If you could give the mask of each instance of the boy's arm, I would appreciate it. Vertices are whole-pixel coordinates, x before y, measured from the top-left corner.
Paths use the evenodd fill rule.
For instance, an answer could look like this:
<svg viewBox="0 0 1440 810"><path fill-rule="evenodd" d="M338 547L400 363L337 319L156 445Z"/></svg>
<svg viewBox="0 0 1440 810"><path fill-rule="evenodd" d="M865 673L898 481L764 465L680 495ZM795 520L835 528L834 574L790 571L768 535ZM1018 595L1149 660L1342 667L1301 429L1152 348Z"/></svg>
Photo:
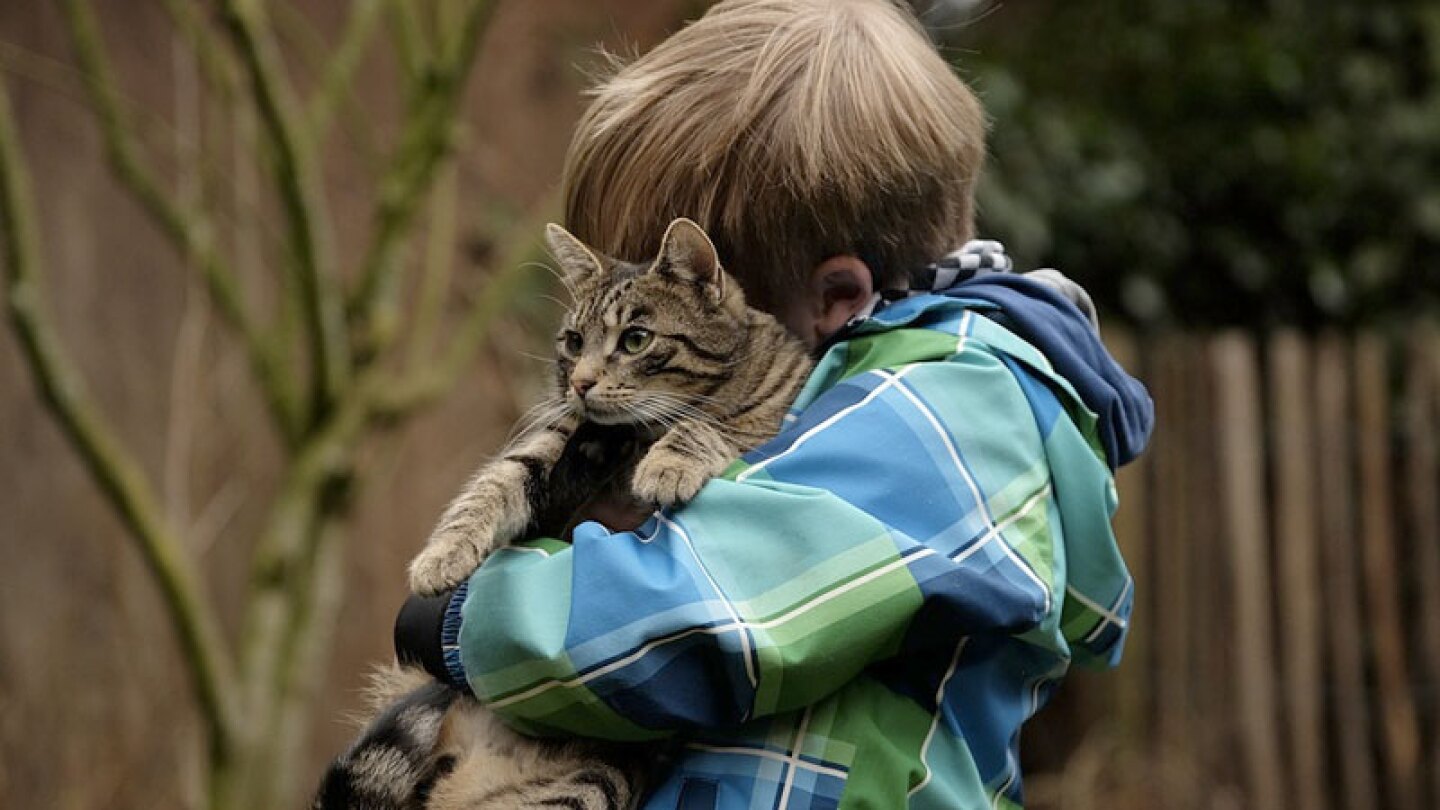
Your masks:
<svg viewBox="0 0 1440 810"><path fill-rule="evenodd" d="M680 728L727 725L813 703L915 638L1027 632L1051 614L1055 576L1055 497L1047 455L1053 430L1075 431L1064 418L1043 424L1012 368L988 352L966 352L956 361L861 373L821 396L778 439L708 486L684 509L654 518L640 532L609 534L594 523L576 529L574 546L500 551L470 580L457 645L449 654L477 695L521 729L635 740ZM1092 454L1094 493L1067 492L1103 504L1110 477Z"/></svg>

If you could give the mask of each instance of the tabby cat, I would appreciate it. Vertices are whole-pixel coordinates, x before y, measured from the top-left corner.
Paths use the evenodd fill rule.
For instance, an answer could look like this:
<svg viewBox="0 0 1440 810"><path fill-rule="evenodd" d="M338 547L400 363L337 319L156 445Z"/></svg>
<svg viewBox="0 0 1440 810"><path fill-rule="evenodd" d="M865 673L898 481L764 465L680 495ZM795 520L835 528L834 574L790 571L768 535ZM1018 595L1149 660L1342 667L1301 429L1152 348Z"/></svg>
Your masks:
<svg viewBox="0 0 1440 810"><path fill-rule="evenodd" d="M666 229L657 258L639 265L603 258L556 224L547 227L547 240L567 279L575 304L557 338L556 393L541 409L545 417L515 440L498 459L480 469L445 512L422 553L410 565L410 588L428 596L454 587L467 578L494 548L529 532L559 529L589 494L617 488L642 503L668 508L685 502L740 454L774 436L811 366L807 348L770 315L748 307L738 284L722 269L715 248L701 228L688 219L677 219ZM608 451L620 456L593 463Z"/></svg>
<svg viewBox="0 0 1440 810"><path fill-rule="evenodd" d="M495 460L481 467L442 516L425 549L410 565L411 590L426 595L446 591L467 578L494 549L517 538L536 535L562 536L593 502L628 499L649 508L683 505L736 457L774 436L812 366L807 348L770 315L748 307L738 284L723 270L714 246L698 224L679 218L665 231L657 258L642 264L604 258L557 225L548 226L547 239L575 303L557 337L554 394L537 409L541 415ZM480 704L412 672L398 671L385 679L388 706L327 775L314 807L386 810L480 810L534 807L622 810L639 799L641 765L656 752L583 741L545 742L522 737L499 724Z"/></svg>

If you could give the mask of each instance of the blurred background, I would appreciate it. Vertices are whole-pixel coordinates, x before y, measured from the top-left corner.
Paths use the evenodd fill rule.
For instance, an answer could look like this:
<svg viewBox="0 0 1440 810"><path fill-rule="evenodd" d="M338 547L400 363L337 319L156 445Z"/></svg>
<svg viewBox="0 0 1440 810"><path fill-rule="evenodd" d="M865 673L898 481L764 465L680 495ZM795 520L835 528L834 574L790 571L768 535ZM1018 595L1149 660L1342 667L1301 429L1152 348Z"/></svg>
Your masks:
<svg viewBox="0 0 1440 810"><path fill-rule="evenodd" d="M0 333L0 808L295 807L351 734L366 670L390 657L389 623L404 593L403 569L447 499L533 400L556 313L551 278L533 265L541 223L556 217L560 163L600 47L641 52L708 5L677 0L371 0L94 2L0 3L0 261L10 328ZM1352 0L1090 3L917 0L919 15L992 115L991 158L981 189L981 233L1006 241L1021 267L1059 266L1094 292L1113 351L1152 388L1160 420L1150 454L1121 473L1117 530L1137 580L1136 614L1124 664L1108 675L1076 674L1024 734L1031 808L1440 808L1440 260L1440 5Z"/></svg>

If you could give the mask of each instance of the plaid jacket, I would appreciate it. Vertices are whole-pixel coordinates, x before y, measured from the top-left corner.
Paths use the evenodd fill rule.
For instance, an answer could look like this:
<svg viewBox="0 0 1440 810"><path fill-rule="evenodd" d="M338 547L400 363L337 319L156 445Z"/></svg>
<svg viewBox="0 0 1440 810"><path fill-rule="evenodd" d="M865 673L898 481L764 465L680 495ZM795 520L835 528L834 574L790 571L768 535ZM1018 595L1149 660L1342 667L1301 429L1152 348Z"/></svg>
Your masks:
<svg viewBox="0 0 1440 810"><path fill-rule="evenodd" d="M1044 701L1070 664L1109 666L1119 661L1133 587L1109 526L1117 497L1092 413L1038 351L986 315L986 301L929 295L900 300L854 328L824 355L776 438L737 463L680 511L657 514L635 533L610 533L593 522L575 531L573 547L548 540L497 552L471 580L461 611L456 656L473 691L521 731L635 740L675 736L680 753L677 765L649 796L645 808L1017 808L1022 802L1017 745L1020 726Z"/></svg>

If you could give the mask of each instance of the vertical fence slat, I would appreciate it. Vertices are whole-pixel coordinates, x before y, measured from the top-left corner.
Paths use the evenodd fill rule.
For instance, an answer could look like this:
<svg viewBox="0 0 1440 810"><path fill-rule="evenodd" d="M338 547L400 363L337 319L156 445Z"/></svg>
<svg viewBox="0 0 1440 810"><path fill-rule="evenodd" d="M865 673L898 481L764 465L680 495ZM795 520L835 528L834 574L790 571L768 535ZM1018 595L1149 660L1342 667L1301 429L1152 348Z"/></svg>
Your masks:
<svg viewBox="0 0 1440 810"><path fill-rule="evenodd" d="M1275 668L1270 596L1272 592L1266 531L1264 465L1265 442L1260 403L1260 382L1253 341L1243 334L1231 333L1215 338L1212 357L1219 424L1224 426L1219 441L1221 498L1234 596L1234 619L1231 630L1236 652L1233 670L1238 724L1249 807L1279 808L1284 792L1274 681Z"/></svg>
<svg viewBox="0 0 1440 810"><path fill-rule="evenodd" d="M1395 493L1392 471L1390 394L1386 345L1377 335L1358 335L1354 348L1357 436L1361 502L1360 543L1368 611L1366 632L1371 641L1381 723L1388 806L1401 810L1417 810L1420 802L1417 792L1419 745L1415 703L1407 664L1400 601L1402 581L1396 562L1394 519Z"/></svg>
<svg viewBox="0 0 1440 810"><path fill-rule="evenodd" d="M1134 614L1138 619L1130 626L1125 649L1125 660L1110 680L1116 730L1119 738L1141 748L1147 744L1150 730L1146 719L1150 713L1148 702L1153 682L1150 677L1150 625L1158 619L1148 607L1153 594L1153 583L1150 573L1150 544L1154 538L1146 518L1149 504L1147 485L1151 454L1147 453L1117 472L1116 483L1120 500L1114 523L1117 539L1136 586ZM1107 330L1103 339L1117 361L1132 374L1143 377L1142 362L1133 333Z"/></svg>
<svg viewBox="0 0 1440 810"><path fill-rule="evenodd" d="M1364 641L1362 634L1358 554L1353 503L1352 423L1349 406L1350 392L1346 346L1340 338L1332 335L1321 339L1316 352L1316 383L1318 427L1320 511L1324 551L1322 555L1327 605L1327 653L1330 671L1330 707L1334 717L1334 741L1339 755L1341 792L1346 810L1371 810L1379 804L1369 742L1370 728L1363 667Z"/></svg>
<svg viewBox="0 0 1440 810"><path fill-rule="evenodd" d="M1428 807L1440 807L1440 706L1433 696L1440 692L1440 588L1435 587L1440 581L1440 464L1437 460L1437 423L1440 419L1440 338L1433 329L1422 329L1411 337L1407 367L1405 412L1407 441L1406 465L1408 528L1413 569L1411 573L1418 613L1416 635L1421 676L1419 682L1427 686L1432 696L1426 727L1430 729L1429 750L1423 769L1430 773Z"/></svg>
<svg viewBox="0 0 1440 810"><path fill-rule="evenodd" d="M1315 512L1316 486L1312 398L1307 390L1311 373L1306 342L1294 331L1277 334L1269 345L1270 422L1275 483L1275 532L1278 612L1284 619L1281 643L1283 710L1287 734L1289 784L1294 807L1324 810L1328 805L1325 783L1326 754L1321 686L1324 682L1321 621L1320 548Z"/></svg>
<svg viewBox="0 0 1440 810"><path fill-rule="evenodd" d="M1225 472L1219 445L1226 428L1216 414L1221 406L1211 335L1192 337L1185 395L1189 409L1183 459L1189 470L1192 496L1186 521L1185 552L1189 558L1191 642L1195 645L1192 695L1197 769L1210 783L1238 792L1247 779L1245 761L1236 755L1234 708L1239 697L1235 673L1239 652L1231 642L1235 617L1235 577L1230 553L1228 519L1223 510ZM1214 639L1226 639L1228 643L1212 644Z"/></svg>
<svg viewBox="0 0 1440 810"><path fill-rule="evenodd" d="M1193 649L1190 636L1191 584L1186 544L1191 498L1190 470L1184 457L1184 432L1191 410L1186 396L1187 366L1187 341L1176 335L1161 341L1157 347L1155 369L1158 420L1156 425L1154 471L1157 538L1154 561L1155 615L1164 619L1165 631L1152 637L1155 644L1157 692L1156 708L1158 736L1166 751L1185 752L1192 746L1191 699Z"/></svg>

